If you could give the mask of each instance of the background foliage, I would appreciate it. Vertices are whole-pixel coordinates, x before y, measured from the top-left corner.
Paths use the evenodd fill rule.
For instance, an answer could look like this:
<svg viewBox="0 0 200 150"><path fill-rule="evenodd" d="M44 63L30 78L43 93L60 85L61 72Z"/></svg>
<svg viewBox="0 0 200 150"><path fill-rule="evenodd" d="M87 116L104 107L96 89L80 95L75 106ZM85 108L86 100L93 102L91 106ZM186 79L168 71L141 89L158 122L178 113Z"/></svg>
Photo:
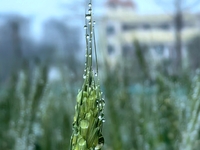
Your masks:
<svg viewBox="0 0 200 150"><path fill-rule="evenodd" d="M5 150L65 150L69 149L69 143L72 130L72 123L77 92L81 86L83 81L82 77L84 65L84 61L80 61L83 53L79 49L79 44L78 30L67 26L62 26L62 22L55 20L50 21L44 37L44 41L38 44L34 43L31 39L23 37L20 19L15 20L11 19L0 31L10 31L4 37L5 42L0 43L1 56L0 65L0 149ZM154 69L151 61L148 57L147 47L138 41L132 41L135 49L130 56L122 56L115 69L110 69L109 64L102 60L105 63L100 64L101 80L102 89L104 93L106 102L105 111L106 120L103 131L104 132L105 142L103 149L108 150L180 150L198 150L200 146L200 81L199 60L196 55L198 50L198 37L187 44L191 51L189 54L189 61L192 67L185 68L176 76L169 75L166 70L167 66L164 61ZM58 34L55 41L54 36L50 36L52 31Z"/></svg>

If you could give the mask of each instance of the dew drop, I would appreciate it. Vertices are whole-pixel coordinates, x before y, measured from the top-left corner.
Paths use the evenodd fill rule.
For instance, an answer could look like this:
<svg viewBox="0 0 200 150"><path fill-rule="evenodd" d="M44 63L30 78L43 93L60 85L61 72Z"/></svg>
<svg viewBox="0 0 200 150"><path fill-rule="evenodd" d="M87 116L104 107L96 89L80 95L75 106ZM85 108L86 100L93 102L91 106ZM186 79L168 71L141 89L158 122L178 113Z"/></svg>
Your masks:
<svg viewBox="0 0 200 150"><path fill-rule="evenodd" d="M104 118L104 114L102 112L101 117Z"/></svg>
<svg viewBox="0 0 200 150"><path fill-rule="evenodd" d="M85 25L84 28L85 29L88 27Z"/></svg>
<svg viewBox="0 0 200 150"><path fill-rule="evenodd" d="M96 103L98 107L99 100L97 98Z"/></svg>
<svg viewBox="0 0 200 150"><path fill-rule="evenodd" d="M86 38L89 39L89 35L87 33Z"/></svg>
<svg viewBox="0 0 200 150"><path fill-rule="evenodd" d="M103 104L99 103L99 108L102 109L102 105Z"/></svg>
<svg viewBox="0 0 200 150"><path fill-rule="evenodd" d="M104 119L104 114L100 114L98 118L101 120Z"/></svg>
<svg viewBox="0 0 200 150"><path fill-rule="evenodd" d="M83 75L83 79L86 79L86 75Z"/></svg>
<svg viewBox="0 0 200 150"><path fill-rule="evenodd" d="M90 26L91 22L91 21L89 21L88 23Z"/></svg>
<svg viewBox="0 0 200 150"><path fill-rule="evenodd" d="M87 20L91 19L91 14L86 14L86 16L85 16Z"/></svg>
<svg viewBox="0 0 200 150"><path fill-rule="evenodd" d="M90 3L87 5L90 7L92 7L92 4Z"/></svg>
<svg viewBox="0 0 200 150"><path fill-rule="evenodd" d="M91 54L89 56L91 59Z"/></svg>
<svg viewBox="0 0 200 150"><path fill-rule="evenodd" d="M99 120L103 122L105 122L104 114L102 112L98 117Z"/></svg>
<svg viewBox="0 0 200 150"><path fill-rule="evenodd" d="M94 26L96 23L94 20L93 22Z"/></svg>
<svg viewBox="0 0 200 150"><path fill-rule="evenodd" d="M101 104L102 102L102 106L105 106L105 102L102 98Z"/></svg>
<svg viewBox="0 0 200 150"><path fill-rule="evenodd" d="M91 8L87 11L90 13L91 13L92 9Z"/></svg>
<svg viewBox="0 0 200 150"><path fill-rule="evenodd" d="M97 73L93 74L96 76L97 76Z"/></svg>

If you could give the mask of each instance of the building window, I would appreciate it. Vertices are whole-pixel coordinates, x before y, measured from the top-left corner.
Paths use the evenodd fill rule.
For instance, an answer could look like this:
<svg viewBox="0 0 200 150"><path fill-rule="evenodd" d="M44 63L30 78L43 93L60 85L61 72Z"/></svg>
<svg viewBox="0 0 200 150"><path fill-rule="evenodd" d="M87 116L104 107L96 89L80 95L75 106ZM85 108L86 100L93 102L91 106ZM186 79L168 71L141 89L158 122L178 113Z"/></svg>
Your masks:
<svg viewBox="0 0 200 150"><path fill-rule="evenodd" d="M112 45L108 45L107 50L107 51L109 55L113 55L115 52L115 50L113 46Z"/></svg>
<svg viewBox="0 0 200 150"><path fill-rule="evenodd" d="M107 36L108 35L113 35L115 32L115 30L114 26L108 25L106 29Z"/></svg>
<svg viewBox="0 0 200 150"><path fill-rule="evenodd" d="M170 25L167 23L162 23L164 24L160 24L158 27L163 30L169 30L170 29Z"/></svg>
<svg viewBox="0 0 200 150"><path fill-rule="evenodd" d="M137 29L137 26L134 24L129 24L126 23L122 24L122 30L124 31Z"/></svg>

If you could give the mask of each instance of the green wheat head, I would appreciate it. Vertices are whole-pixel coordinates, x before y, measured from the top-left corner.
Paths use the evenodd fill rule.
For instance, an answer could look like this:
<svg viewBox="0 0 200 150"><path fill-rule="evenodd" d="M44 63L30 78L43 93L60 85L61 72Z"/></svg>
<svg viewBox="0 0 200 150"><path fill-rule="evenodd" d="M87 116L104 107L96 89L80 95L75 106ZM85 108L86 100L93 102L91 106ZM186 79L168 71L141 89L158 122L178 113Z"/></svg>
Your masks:
<svg viewBox="0 0 200 150"><path fill-rule="evenodd" d="M98 81L98 69L97 60L96 47L94 29L94 23L92 17L92 0L90 0L90 1L88 5L89 9L85 15L85 24L84 28L86 31L86 36L85 34L86 42L86 60L84 73L83 77L84 81L83 85L77 96L77 103L75 107L75 113L73 125L73 132L71 138L70 146L70 150L100 150L104 143L104 139L102 135L102 130L103 122L105 122L103 111L104 106L105 102L102 97L102 92L100 91L100 87ZM92 59L93 53L92 55L93 50L95 52L97 73L93 73L92 66Z"/></svg>

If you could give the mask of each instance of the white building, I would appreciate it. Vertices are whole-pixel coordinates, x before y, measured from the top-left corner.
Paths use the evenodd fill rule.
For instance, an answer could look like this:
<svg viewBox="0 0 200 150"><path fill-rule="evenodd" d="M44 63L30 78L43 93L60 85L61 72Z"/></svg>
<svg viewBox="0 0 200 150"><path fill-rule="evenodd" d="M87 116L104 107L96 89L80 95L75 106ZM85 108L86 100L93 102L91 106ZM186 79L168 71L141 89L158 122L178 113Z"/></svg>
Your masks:
<svg viewBox="0 0 200 150"><path fill-rule="evenodd" d="M164 59L168 59L174 55L175 32L173 15L164 14L150 15L140 15L136 14L135 9L135 4L130 0L108 0L106 4L106 12L104 16L100 19L99 24L99 38L101 49L107 62L109 63L111 67L114 67L118 60L124 53L128 53L130 51L135 49L133 44L134 40L138 40L141 44L148 45L150 53L155 62L159 62ZM188 13L183 16L182 40L183 44L183 58L187 55L185 49L184 44L193 37L200 33L200 16Z"/></svg>

